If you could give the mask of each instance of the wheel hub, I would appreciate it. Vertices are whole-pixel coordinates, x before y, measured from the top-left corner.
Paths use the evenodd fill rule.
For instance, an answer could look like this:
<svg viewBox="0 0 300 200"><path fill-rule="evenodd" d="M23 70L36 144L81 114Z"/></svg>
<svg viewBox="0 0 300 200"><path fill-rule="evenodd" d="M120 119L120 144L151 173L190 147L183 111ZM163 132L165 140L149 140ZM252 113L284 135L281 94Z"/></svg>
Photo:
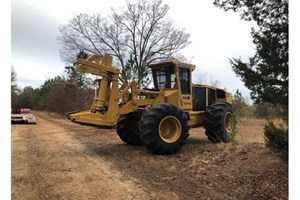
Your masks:
<svg viewBox="0 0 300 200"><path fill-rule="evenodd" d="M227 133L231 133L233 129L233 118L232 113L228 112L225 114L224 122L225 128L225 129Z"/></svg>
<svg viewBox="0 0 300 200"><path fill-rule="evenodd" d="M160 123L159 126L159 135L162 140L168 143L172 143L176 142L179 138L181 134L182 129L180 121L175 117L173 116L168 116L164 118L163 118Z"/></svg>

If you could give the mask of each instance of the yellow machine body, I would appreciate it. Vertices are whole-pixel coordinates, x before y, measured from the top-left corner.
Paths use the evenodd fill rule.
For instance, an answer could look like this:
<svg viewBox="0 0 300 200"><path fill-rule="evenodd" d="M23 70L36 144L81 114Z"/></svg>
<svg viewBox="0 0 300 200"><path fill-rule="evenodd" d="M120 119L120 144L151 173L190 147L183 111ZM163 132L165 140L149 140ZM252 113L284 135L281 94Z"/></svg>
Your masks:
<svg viewBox="0 0 300 200"><path fill-rule="evenodd" d="M233 103L231 94L222 89L204 85L198 85L192 84L192 79L191 72L195 69L195 65L183 63L175 59L168 60L153 64L149 66L152 70L154 89L145 89L139 90L135 82L132 82L128 85L123 85L119 87L119 69L112 66L112 57L108 55L100 56L93 55L87 59L78 59L76 66L76 71L83 73L90 73L99 76L95 81L98 86L90 109L82 111L75 111L66 114L67 118L75 122L86 124L104 126L115 126L120 116L141 109L145 110L157 104L168 103L180 108L188 117L188 125L191 127L197 127L202 125L203 121L203 116L206 111L208 105L217 102L224 102L229 104Z"/></svg>

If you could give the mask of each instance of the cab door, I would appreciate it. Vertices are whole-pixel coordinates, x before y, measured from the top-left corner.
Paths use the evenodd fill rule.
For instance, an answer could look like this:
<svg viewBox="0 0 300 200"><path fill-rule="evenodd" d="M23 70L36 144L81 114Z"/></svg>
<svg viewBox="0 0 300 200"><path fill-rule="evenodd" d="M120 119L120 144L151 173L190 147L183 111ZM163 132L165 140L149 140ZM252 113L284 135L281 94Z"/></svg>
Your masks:
<svg viewBox="0 0 300 200"><path fill-rule="evenodd" d="M192 105L191 88L191 72L190 68L184 67L179 66L178 72L179 74L179 78L181 93L181 101L182 109L185 110L190 110L192 109Z"/></svg>

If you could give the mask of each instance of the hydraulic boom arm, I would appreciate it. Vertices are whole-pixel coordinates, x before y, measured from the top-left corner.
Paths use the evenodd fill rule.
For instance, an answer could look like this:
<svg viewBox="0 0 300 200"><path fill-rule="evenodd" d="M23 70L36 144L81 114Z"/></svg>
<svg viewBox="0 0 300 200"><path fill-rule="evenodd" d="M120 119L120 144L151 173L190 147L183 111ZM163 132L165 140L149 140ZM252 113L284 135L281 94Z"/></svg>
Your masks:
<svg viewBox="0 0 300 200"><path fill-rule="evenodd" d="M110 73L117 75L119 74L119 69L112 67L112 57L108 55L106 55L103 57L95 55L92 56L85 60L83 59L79 59L76 64L76 69L78 72L85 73L90 73L95 75L99 75L101 76Z"/></svg>

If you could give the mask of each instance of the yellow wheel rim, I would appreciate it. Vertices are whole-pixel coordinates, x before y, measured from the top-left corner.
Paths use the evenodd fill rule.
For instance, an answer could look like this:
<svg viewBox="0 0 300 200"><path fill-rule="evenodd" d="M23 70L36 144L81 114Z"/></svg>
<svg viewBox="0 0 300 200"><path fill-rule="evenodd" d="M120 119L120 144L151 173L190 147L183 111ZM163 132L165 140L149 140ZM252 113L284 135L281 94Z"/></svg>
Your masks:
<svg viewBox="0 0 300 200"><path fill-rule="evenodd" d="M167 143L172 143L176 142L179 138L181 134L182 129L181 125L179 121L176 117L172 116L168 116L164 118L163 118L159 125L159 135L161 139Z"/></svg>
<svg viewBox="0 0 300 200"><path fill-rule="evenodd" d="M225 116L224 122L225 126L225 129L227 133L231 133L233 129L233 118L232 114L233 113L227 112Z"/></svg>

